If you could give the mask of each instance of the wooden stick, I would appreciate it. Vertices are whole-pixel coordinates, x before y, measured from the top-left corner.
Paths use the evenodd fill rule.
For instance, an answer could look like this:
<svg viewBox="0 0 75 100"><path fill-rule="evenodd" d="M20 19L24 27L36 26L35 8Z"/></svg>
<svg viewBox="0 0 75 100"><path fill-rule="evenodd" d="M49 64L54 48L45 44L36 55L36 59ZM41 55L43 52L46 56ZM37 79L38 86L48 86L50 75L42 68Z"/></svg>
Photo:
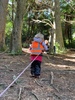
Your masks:
<svg viewBox="0 0 75 100"><path fill-rule="evenodd" d="M21 100L22 88L20 86L19 93L18 100Z"/></svg>
<svg viewBox="0 0 75 100"><path fill-rule="evenodd" d="M38 82L35 80L36 84L42 87L44 86L42 85Z"/></svg>
<svg viewBox="0 0 75 100"><path fill-rule="evenodd" d="M50 79L51 77L50 81L51 86L53 84L54 76L54 75L52 71L50 77L51 75Z"/></svg>
<svg viewBox="0 0 75 100"><path fill-rule="evenodd" d="M35 94L31 92L31 94L37 99L35 100L39 100Z"/></svg>

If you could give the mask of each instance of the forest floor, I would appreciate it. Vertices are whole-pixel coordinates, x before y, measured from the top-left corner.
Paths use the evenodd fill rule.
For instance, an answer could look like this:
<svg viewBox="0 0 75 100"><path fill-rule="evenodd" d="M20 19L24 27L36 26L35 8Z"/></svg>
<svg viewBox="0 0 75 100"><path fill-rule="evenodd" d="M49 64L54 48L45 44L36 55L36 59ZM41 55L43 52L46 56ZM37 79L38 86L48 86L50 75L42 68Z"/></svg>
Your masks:
<svg viewBox="0 0 75 100"><path fill-rule="evenodd" d="M31 78L30 75L30 67L22 74L14 84L10 86L7 90L0 98L0 100L75 100L75 51L68 51L68 53L61 55L50 55L44 54L43 59L43 61L41 67L41 75L39 79ZM12 56L6 53L0 54L0 95L8 86L8 85L14 81L14 76L16 77L29 65L30 61L30 57L28 53L26 52L21 55L17 56Z"/></svg>

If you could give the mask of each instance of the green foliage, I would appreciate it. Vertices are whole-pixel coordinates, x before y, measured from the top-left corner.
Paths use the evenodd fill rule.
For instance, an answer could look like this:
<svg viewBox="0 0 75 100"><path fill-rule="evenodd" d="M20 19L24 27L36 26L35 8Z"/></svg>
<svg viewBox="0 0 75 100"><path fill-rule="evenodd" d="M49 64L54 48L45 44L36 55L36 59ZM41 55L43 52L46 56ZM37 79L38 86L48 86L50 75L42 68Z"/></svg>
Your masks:
<svg viewBox="0 0 75 100"><path fill-rule="evenodd" d="M71 47L74 48L75 48L75 38L72 42Z"/></svg>
<svg viewBox="0 0 75 100"><path fill-rule="evenodd" d="M72 36L72 40L69 44L69 41L68 37L65 37L64 39L64 43L66 48L75 48L75 25L73 23L72 28L72 34L71 32Z"/></svg>
<svg viewBox="0 0 75 100"><path fill-rule="evenodd" d="M29 43L24 43L21 45L25 48L28 48L29 47Z"/></svg>
<svg viewBox="0 0 75 100"><path fill-rule="evenodd" d="M10 46L11 38L11 34L13 26L11 22L7 22L6 24L6 28L5 32L6 34L5 41L7 46Z"/></svg>
<svg viewBox="0 0 75 100"><path fill-rule="evenodd" d="M55 44L56 49L56 53L59 54L65 53L65 48L61 48L59 43L57 41Z"/></svg>
<svg viewBox="0 0 75 100"><path fill-rule="evenodd" d="M11 32L13 27L12 22L7 22L6 24L6 28L5 33L8 35L10 35Z"/></svg>
<svg viewBox="0 0 75 100"><path fill-rule="evenodd" d="M9 49L5 44L1 49L0 47L0 52L8 52L9 50Z"/></svg>

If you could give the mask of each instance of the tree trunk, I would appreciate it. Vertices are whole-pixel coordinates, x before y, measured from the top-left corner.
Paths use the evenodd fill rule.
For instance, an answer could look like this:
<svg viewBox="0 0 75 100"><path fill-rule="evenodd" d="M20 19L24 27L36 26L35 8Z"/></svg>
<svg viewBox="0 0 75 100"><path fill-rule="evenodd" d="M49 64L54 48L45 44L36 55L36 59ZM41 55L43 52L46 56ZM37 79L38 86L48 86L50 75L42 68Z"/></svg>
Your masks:
<svg viewBox="0 0 75 100"><path fill-rule="evenodd" d="M53 49L54 45L53 43L54 33L52 29L51 32L51 33L49 37L50 39L51 37L50 41L49 52L50 54L54 54L54 47Z"/></svg>
<svg viewBox="0 0 75 100"><path fill-rule="evenodd" d="M5 30L6 20L6 16L7 10L8 0L0 0L0 50L3 50L5 47Z"/></svg>
<svg viewBox="0 0 75 100"><path fill-rule="evenodd" d="M21 34L23 22L23 18L25 11L24 13L25 9L25 4L26 0L17 0L17 8L16 15L13 27L12 36L12 46L11 50L12 48L11 53L14 54L18 54L22 53L22 47L21 38Z"/></svg>
<svg viewBox="0 0 75 100"><path fill-rule="evenodd" d="M55 17L56 29L56 41L59 45L61 47L59 47L61 51L64 47L64 45L63 38L61 25L60 14L60 7L59 0L55 0Z"/></svg>
<svg viewBox="0 0 75 100"><path fill-rule="evenodd" d="M72 25L70 23L66 22L65 23L65 31L64 38L67 39L68 39L69 46L71 47L72 41ZM69 21L73 19L72 16L68 16L66 13L65 17L67 21Z"/></svg>

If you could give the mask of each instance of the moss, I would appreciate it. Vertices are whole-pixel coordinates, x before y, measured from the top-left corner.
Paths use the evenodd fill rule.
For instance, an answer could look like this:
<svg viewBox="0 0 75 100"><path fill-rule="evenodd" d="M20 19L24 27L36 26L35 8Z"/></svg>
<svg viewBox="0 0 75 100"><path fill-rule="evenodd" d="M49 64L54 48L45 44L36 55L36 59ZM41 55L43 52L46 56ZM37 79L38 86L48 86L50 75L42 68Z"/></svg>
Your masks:
<svg viewBox="0 0 75 100"><path fill-rule="evenodd" d="M8 48L5 44L4 46L0 48L0 52L3 52L7 50Z"/></svg>
<svg viewBox="0 0 75 100"><path fill-rule="evenodd" d="M10 54L13 55L21 55L22 53L22 49L17 49L19 50L14 50L16 51L12 50Z"/></svg>
<svg viewBox="0 0 75 100"><path fill-rule="evenodd" d="M60 54L65 53L66 49L60 46L60 44L56 42L55 46L56 50L56 54Z"/></svg>

